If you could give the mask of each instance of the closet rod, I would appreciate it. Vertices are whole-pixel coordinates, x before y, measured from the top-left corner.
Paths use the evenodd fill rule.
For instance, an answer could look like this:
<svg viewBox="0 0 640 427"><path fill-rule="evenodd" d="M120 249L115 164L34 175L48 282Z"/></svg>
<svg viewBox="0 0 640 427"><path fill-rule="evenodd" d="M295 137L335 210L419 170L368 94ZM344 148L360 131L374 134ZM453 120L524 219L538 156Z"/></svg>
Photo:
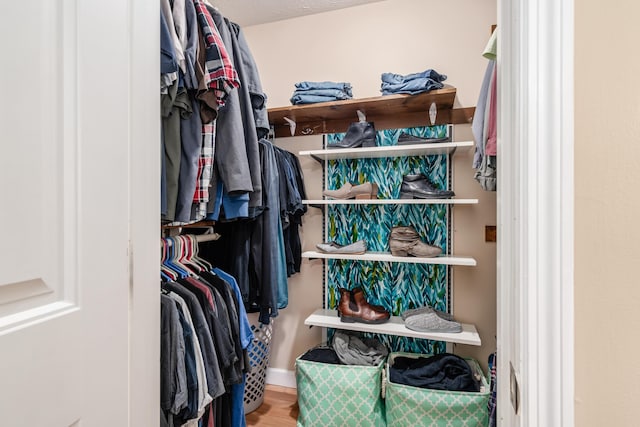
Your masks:
<svg viewBox="0 0 640 427"><path fill-rule="evenodd" d="M220 234L216 233L210 233L212 234L193 235L189 235L194 238L195 238L196 242L199 243L218 240L221 236ZM165 238L166 242L168 246L172 246L173 242L171 238ZM175 237L179 237L177 236L172 236Z"/></svg>

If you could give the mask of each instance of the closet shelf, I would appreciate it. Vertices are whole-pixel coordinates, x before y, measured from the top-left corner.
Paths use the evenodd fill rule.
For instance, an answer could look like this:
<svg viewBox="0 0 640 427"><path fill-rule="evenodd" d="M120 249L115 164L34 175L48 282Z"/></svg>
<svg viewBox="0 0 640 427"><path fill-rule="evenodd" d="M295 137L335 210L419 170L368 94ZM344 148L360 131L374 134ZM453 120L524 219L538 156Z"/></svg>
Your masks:
<svg viewBox="0 0 640 427"><path fill-rule="evenodd" d="M463 205L478 204L478 199L458 199L452 198L454 199L363 199L335 200L331 199L321 200L302 200L302 204L313 205L415 205L438 204Z"/></svg>
<svg viewBox="0 0 640 427"><path fill-rule="evenodd" d="M298 152L300 156L309 156L321 160L328 160L362 158L377 158L390 157L413 156L438 155L451 154L458 149L469 149L475 145L473 141L461 141L459 142L450 142L426 144L384 146L341 149L311 150Z"/></svg>
<svg viewBox="0 0 640 427"><path fill-rule="evenodd" d="M462 124L471 122L475 111L475 107L453 109L456 90L453 86L446 85L443 89L412 95L400 94L366 98L272 108L268 109L269 123L274 126L275 137L291 137L291 129L285 117L295 122L296 126L294 136L313 135L345 132L350 124L358 120L357 111L361 111L366 115L367 121L374 122L377 130L423 126L431 126L429 111L431 104L435 102L437 109L437 116L434 124Z"/></svg>
<svg viewBox="0 0 640 427"><path fill-rule="evenodd" d="M329 259L338 259L362 261L376 261L387 262L410 263L446 265L463 266L476 266L476 260L472 258L468 257L438 256L429 258L415 257L404 257L394 256L387 252L367 252L364 254L331 254L314 251L306 251L301 254L302 258L307 258L312 259L316 258Z"/></svg>
<svg viewBox="0 0 640 427"><path fill-rule="evenodd" d="M392 316L389 322L381 324L375 325L360 323L347 323L341 322L336 310L318 309L305 319L304 325L356 331L371 333L376 333L425 339L455 343L479 346L481 345L481 340L475 326L471 324L462 324L463 331L459 333L429 333L414 331L405 327L402 318L398 316Z"/></svg>

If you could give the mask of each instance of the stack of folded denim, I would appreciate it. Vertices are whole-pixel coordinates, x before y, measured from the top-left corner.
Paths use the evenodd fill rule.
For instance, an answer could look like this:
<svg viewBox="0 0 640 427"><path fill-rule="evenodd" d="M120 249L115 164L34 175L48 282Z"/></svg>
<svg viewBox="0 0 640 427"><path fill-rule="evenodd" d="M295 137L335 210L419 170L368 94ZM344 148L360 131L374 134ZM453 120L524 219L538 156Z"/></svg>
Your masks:
<svg viewBox="0 0 640 427"><path fill-rule="evenodd" d="M350 83L325 81L323 82L311 82L304 81L295 84L295 90L290 100L293 105L315 103L351 99L352 97L352 88Z"/></svg>
<svg viewBox="0 0 640 427"><path fill-rule="evenodd" d="M381 78L382 82L381 87L381 91L383 95L398 94L415 94L443 88L444 86L442 82L448 77L431 69L429 69L423 72L404 75L389 73L382 73Z"/></svg>

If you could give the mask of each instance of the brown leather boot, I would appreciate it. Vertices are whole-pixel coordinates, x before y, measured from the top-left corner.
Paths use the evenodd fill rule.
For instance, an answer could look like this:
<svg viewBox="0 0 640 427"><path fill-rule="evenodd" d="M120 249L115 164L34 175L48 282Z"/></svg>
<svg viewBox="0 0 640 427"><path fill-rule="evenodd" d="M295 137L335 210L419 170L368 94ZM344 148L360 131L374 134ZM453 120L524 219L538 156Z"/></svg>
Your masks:
<svg viewBox="0 0 640 427"><path fill-rule="evenodd" d="M351 291L353 299L357 306L362 306L369 303L366 302L364 291L361 287L356 287ZM382 313L387 313L387 311L382 305L377 305L369 304L370 307L375 311Z"/></svg>
<svg viewBox="0 0 640 427"><path fill-rule="evenodd" d="M357 322L371 324L377 324L384 323L389 320L390 315L387 311L381 312L377 311L363 299L359 305L351 297L351 291L340 287L341 298L338 307L338 311L341 321L341 322L350 323Z"/></svg>

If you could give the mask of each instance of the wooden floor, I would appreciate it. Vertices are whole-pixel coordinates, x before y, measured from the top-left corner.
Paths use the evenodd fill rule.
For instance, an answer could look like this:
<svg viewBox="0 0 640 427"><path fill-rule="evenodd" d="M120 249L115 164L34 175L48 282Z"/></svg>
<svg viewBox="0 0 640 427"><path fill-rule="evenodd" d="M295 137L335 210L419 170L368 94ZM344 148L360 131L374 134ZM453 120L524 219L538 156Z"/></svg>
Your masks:
<svg viewBox="0 0 640 427"><path fill-rule="evenodd" d="M256 410L246 415L247 426L274 427L295 427L298 414L298 410L296 389L271 385L267 385L263 404Z"/></svg>

